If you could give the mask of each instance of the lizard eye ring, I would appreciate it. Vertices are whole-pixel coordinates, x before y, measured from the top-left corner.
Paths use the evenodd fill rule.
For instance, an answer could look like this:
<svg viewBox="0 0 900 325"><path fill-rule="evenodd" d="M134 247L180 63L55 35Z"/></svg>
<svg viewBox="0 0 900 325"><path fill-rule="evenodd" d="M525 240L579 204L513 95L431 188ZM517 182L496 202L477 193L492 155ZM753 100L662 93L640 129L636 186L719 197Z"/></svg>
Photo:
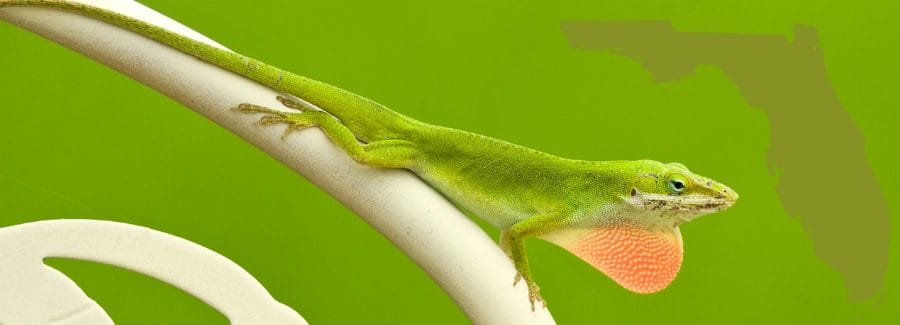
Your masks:
<svg viewBox="0 0 900 325"><path fill-rule="evenodd" d="M683 176L679 174L671 174L666 181L669 191L675 194L679 194L684 192L687 188L688 184L688 180Z"/></svg>

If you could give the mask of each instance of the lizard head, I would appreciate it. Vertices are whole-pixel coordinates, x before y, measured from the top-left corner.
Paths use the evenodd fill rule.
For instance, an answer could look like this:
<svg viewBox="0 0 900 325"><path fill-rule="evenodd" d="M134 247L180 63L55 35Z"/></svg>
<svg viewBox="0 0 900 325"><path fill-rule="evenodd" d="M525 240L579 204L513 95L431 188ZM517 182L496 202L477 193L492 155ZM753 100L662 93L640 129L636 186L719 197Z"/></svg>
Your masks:
<svg viewBox="0 0 900 325"><path fill-rule="evenodd" d="M666 288L674 279L679 272L683 256L683 243L678 225L705 214L723 210L733 205L738 198L738 194L723 184L693 173L679 163L666 164L654 161L640 161L618 162L616 168L620 201L589 224L553 232L540 237L564 248L596 268L630 291L641 293L653 293Z"/></svg>
<svg viewBox="0 0 900 325"><path fill-rule="evenodd" d="M679 163L663 163L645 160L640 162L639 167L634 169L633 181L627 194L623 195L624 202L634 210L633 216L641 223L658 223L664 226L677 226L684 222L690 221L700 216L729 208L737 201L738 195L734 190L714 180L695 174Z"/></svg>

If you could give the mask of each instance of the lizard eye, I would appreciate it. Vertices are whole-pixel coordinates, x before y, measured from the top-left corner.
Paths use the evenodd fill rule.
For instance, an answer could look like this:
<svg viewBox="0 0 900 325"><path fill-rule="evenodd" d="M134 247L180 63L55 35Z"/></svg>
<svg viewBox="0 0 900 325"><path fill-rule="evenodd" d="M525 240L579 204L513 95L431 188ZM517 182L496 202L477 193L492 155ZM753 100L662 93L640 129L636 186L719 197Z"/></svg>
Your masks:
<svg viewBox="0 0 900 325"><path fill-rule="evenodd" d="M668 188L671 192L675 194L679 194L683 192L687 189L688 180L683 176L679 174L673 174L668 177L667 184Z"/></svg>

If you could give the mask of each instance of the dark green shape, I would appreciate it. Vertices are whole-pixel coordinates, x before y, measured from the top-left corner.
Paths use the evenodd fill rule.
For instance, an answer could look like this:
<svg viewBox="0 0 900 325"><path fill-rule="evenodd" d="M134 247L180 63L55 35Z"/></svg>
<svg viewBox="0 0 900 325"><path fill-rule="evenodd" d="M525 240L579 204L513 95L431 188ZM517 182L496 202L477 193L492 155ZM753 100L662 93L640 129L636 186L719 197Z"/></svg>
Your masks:
<svg viewBox="0 0 900 325"><path fill-rule="evenodd" d="M885 199L865 158L863 135L842 106L829 81L816 29L809 26L796 26L793 43L781 35L683 32L677 31L667 21L589 21L563 23L562 27L574 48L599 51L608 50L637 60L660 82L671 81L690 74L701 64L717 66L734 82L750 105L763 110L771 123L771 145L767 159L769 170L779 178L776 189L787 212L799 217L820 258L845 276L849 297L854 300L869 298L882 289L888 260L890 222ZM760 237L752 240L765 240L765 230L747 235Z"/></svg>

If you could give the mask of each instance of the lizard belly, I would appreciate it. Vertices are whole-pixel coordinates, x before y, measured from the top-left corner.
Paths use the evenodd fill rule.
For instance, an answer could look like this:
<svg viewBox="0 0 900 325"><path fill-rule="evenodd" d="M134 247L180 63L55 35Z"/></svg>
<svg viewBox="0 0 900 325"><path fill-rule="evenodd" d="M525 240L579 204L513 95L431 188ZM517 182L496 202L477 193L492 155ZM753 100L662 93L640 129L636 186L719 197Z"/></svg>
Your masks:
<svg viewBox="0 0 900 325"><path fill-rule="evenodd" d="M438 173L417 170L417 174L456 205L465 211L475 215L481 219L503 230L509 229L512 225L533 215L534 211L509 198L490 192L471 188L464 182L455 181L453 177L443 177Z"/></svg>

